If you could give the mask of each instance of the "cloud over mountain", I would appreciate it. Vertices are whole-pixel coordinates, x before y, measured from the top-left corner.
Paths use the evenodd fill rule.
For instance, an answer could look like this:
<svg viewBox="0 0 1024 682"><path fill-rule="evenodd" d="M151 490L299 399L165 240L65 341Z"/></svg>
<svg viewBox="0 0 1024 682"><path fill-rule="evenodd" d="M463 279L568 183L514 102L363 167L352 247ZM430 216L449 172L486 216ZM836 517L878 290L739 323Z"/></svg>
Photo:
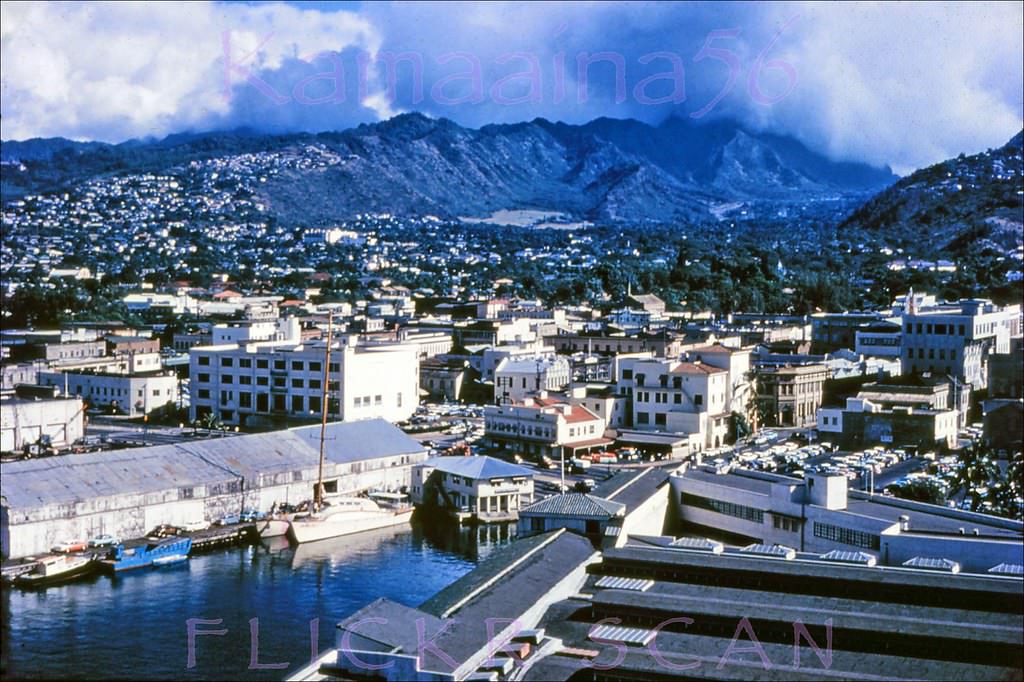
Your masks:
<svg viewBox="0 0 1024 682"><path fill-rule="evenodd" d="M1018 3L909 4L869 3L571 3L377 4L326 10L279 3L96 4L6 3L2 6L2 137L60 136L111 141L183 131L250 126L277 132L334 130L416 109L470 126L544 118L580 123L602 116L659 122L671 116L738 119L749 129L792 136L832 157L910 169L967 151L998 145L1022 126L1024 8Z"/></svg>

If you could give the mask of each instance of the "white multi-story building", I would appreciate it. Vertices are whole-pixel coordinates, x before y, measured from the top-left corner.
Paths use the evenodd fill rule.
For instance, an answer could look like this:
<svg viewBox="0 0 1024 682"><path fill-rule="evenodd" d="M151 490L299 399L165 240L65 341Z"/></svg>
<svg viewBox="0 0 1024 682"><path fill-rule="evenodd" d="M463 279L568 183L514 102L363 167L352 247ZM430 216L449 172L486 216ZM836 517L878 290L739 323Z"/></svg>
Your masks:
<svg viewBox="0 0 1024 682"><path fill-rule="evenodd" d="M322 416L325 342L317 341L298 345L273 342L196 347L190 350L190 390L192 419L213 412L225 424L240 424L278 419L313 419ZM330 379L327 410L330 417L346 421L375 418L396 422L408 419L418 406L419 361L417 345L394 342L358 343L355 336L332 345L330 357Z"/></svg>
<svg viewBox="0 0 1024 682"><path fill-rule="evenodd" d="M901 347L902 331L898 320L882 320L868 324L856 329L854 350L857 355L862 356L893 358L898 359L901 355Z"/></svg>
<svg viewBox="0 0 1024 682"><path fill-rule="evenodd" d="M638 358L621 358L616 365L616 377L620 391L632 396L633 426L636 430L686 434L699 434L706 447L720 447L728 435L730 414L729 391L729 371L701 361L687 362Z"/></svg>
<svg viewBox="0 0 1024 682"><path fill-rule="evenodd" d="M271 341L293 343L298 344L301 340L301 326L299 320L293 316L270 320L252 320L214 325L210 332L210 345L235 344L264 341Z"/></svg>
<svg viewBox="0 0 1024 682"><path fill-rule="evenodd" d="M528 397L543 391L559 391L571 382L571 364L564 356L505 358L495 368L494 391L495 402L499 404L520 403Z"/></svg>
<svg viewBox="0 0 1024 682"><path fill-rule="evenodd" d="M81 397L92 407L109 408L133 417L147 414L168 404L178 404L178 379L173 372L120 373L81 371L40 371L38 375L39 384L65 390L66 395Z"/></svg>
<svg viewBox="0 0 1024 682"><path fill-rule="evenodd" d="M531 470L494 458L483 456L460 457L448 456L432 458L412 466L411 497L416 506L441 509L454 515L460 520L474 519L483 522L517 520L519 509L533 502L534 484Z"/></svg>
<svg viewBox="0 0 1024 682"><path fill-rule="evenodd" d="M54 398L36 399L17 396L0 400L0 452L19 452L26 446L46 441L52 446L59 447L69 445L84 436L84 406L81 398Z"/></svg>
<svg viewBox="0 0 1024 682"><path fill-rule="evenodd" d="M990 353L1009 353L1010 338L1021 334L1021 305L1000 307L987 300L977 299L964 299L957 303L919 309L911 302L902 315L902 346L901 350L902 370L904 374L925 372L944 373L971 384L976 390L987 387L987 360Z"/></svg>
<svg viewBox="0 0 1024 682"><path fill-rule="evenodd" d="M726 400L729 410L738 414L746 415L748 411L748 406L753 396L753 390L751 374L751 349L746 349L729 347L719 343L696 348L686 353L686 359L691 361L702 362L717 368L726 370L728 374Z"/></svg>

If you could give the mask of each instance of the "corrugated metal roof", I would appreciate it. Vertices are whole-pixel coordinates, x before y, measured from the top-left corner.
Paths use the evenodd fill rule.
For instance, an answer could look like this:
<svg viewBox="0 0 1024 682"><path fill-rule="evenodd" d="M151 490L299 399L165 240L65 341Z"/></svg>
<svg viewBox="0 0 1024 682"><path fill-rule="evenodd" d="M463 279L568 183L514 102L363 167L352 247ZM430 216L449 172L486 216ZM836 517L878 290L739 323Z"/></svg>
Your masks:
<svg viewBox="0 0 1024 682"><path fill-rule="evenodd" d="M572 492L552 496L532 504L520 510L520 515L529 515L540 514L556 516L576 516L605 518L618 515L624 512L626 505L579 492Z"/></svg>
<svg viewBox="0 0 1024 682"><path fill-rule="evenodd" d="M334 422L327 425L325 436L325 446L326 458L337 463L346 463L368 459L426 452L426 447L384 419L377 418L350 422ZM320 425L294 428L290 431L311 445L315 452L319 453Z"/></svg>
<svg viewBox="0 0 1024 682"><path fill-rule="evenodd" d="M262 475L315 468L319 461L319 427L312 427L316 437L313 441L300 429L194 441L114 451L60 456L0 464L0 490L12 510L71 503L116 495L139 494L222 483L237 480L255 481ZM365 422L336 423L328 426L329 441L325 439L326 458L331 462L349 462L423 451L423 447L383 419Z"/></svg>

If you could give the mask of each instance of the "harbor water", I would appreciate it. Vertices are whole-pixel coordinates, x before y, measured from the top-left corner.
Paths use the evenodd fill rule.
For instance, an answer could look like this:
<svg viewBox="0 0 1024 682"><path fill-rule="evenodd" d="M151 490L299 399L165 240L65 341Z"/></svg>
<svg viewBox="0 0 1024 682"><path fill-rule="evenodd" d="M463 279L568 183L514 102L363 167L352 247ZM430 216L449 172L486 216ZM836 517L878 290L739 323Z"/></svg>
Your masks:
<svg viewBox="0 0 1024 682"><path fill-rule="evenodd" d="M380 530L292 547L281 537L260 546L227 548L192 557L188 562L162 568L143 569L116 576L98 575L81 582L28 592L5 584L0 602L0 675L3 679L52 678L119 679L278 680L309 663L315 647L322 653L334 644L335 623L380 596L415 606L467 572L493 549L508 542L514 526L463 528L449 525L424 527L415 521L412 527ZM224 634L195 634L190 659L189 620L196 633L220 631Z"/></svg>

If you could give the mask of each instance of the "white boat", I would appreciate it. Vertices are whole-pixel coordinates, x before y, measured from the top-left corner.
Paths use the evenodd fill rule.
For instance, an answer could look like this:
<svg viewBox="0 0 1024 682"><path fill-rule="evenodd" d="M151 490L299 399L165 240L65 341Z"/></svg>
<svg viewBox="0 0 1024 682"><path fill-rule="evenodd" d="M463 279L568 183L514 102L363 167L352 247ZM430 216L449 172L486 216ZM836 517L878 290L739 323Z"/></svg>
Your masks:
<svg viewBox="0 0 1024 682"><path fill-rule="evenodd" d="M21 574L14 579L15 584L24 587L41 587L68 582L93 573L99 565L92 556L49 556L38 559L31 572Z"/></svg>
<svg viewBox="0 0 1024 682"><path fill-rule="evenodd" d="M256 527L258 533L261 538L266 538L284 536L288 533L289 526L291 521L297 514L293 513L276 514L261 521L257 522Z"/></svg>
<svg viewBox="0 0 1024 682"><path fill-rule="evenodd" d="M370 498L348 497L334 500L318 512L297 516L290 521L289 536L296 543L304 543L356 533L406 524L411 520L413 507L390 508L382 506Z"/></svg>

